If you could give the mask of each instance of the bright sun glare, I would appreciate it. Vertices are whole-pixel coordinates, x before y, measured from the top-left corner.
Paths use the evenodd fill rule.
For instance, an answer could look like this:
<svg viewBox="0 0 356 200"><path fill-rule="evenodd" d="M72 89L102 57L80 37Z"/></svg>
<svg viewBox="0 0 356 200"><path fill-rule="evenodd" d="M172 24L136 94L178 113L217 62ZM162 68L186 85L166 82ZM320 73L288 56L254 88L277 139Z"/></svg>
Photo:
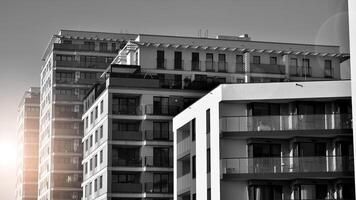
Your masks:
<svg viewBox="0 0 356 200"><path fill-rule="evenodd" d="M15 166L16 162L16 145L13 143L5 141L0 141L0 168L5 167L10 167Z"/></svg>

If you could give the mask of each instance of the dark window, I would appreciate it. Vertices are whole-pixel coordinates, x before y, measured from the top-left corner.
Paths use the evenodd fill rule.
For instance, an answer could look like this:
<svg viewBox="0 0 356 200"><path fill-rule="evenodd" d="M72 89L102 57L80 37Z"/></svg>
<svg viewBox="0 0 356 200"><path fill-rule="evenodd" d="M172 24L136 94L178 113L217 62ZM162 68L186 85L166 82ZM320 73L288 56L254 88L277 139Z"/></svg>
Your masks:
<svg viewBox="0 0 356 200"><path fill-rule="evenodd" d="M254 144L249 144L248 149L249 153L249 157L280 157L281 155L281 144L277 144L261 143L252 143Z"/></svg>
<svg viewBox="0 0 356 200"><path fill-rule="evenodd" d="M333 77L333 73L332 64L331 60L325 60L324 63L324 75L326 78L330 78Z"/></svg>
<svg viewBox="0 0 356 200"><path fill-rule="evenodd" d="M169 114L169 98L167 97L154 97L153 100L153 110L154 114L161 115L165 115Z"/></svg>
<svg viewBox="0 0 356 200"><path fill-rule="evenodd" d="M270 57L270 64L274 64L273 65L277 64L277 57Z"/></svg>
<svg viewBox="0 0 356 200"><path fill-rule="evenodd" d="M206 133L209 134L210 132L210 109L207 109L206 112Z"/></svg>
<svg viewBox="0 0 356 200"><path fill-rule="evenodd" d="M168 148L154 147L153 152L153 162L154 166L161 167L165 167L172 166L173 161L172 158L172 152L170 148Z"/></svg>
<svg viewBox="0 0 356 200"><path fill-rule="evenodd" d="M158 50L157 53L157 59L156 57L157 61L157 69L164 69L165 67L165 58L164 51L160 50Z"/></svg>
<svg viewBox="0 0 356 200"><path fill-rule="evenodd" d="M100 153L100 163L104 162L103 161L103 150L101 150Z"/></svg>
<svg viewBox="0 0 356 200"><path fill-rule="evenodd" d="M183 67L182 54L183 53L179 51L175 51L174 54L174 69L182 69Z"/></svg>
<svg viewBox="0 0 356 200"><path fill-rule="evenodd" d="M304 59L302 60L303 66L303 76L311 76L311 75L312 71L311 73L310 60L308 59Z"/></svg>
<svg viewBox="0 0 356 200"><path fill-rule="evenodd" d="M236 55L236 63L241 64L245 63L243 61L243 55Z"/></svg>
<svg viewBox="0 0 356 200"><path fill-rule="evenodd" d="M196 156L192 156L192 178L195 179L196 177Z"/></svg>
<svg viewBox="0 0 356 200"><path fill-rule="evenodd" d="M100 103L100 113L103 113L103 99Z"/></svg>
<svg viewBox="0 0 356 200"><path fill-rule="evenodd" d="M195 119L193 119L191 123L191 129L192 137L192 141L195 141L196 134Z"/></svg>
<svg viewBox="0 0 356 200"><path fill-rule="evenodd" d="M126 98L114 97L113 100L113 114L133 114L137 114L136 105L137 107L137 99L135 98Z"/></svg>
<svg viewBox="0 0 356 200"><path fill-rule="evenodd" d="M195 52L192 53L191 68L193 70L198 71L200 70L200 66L199 53Z"/></svg>
<svg viewBox="0 0 356 200"><path fill-rule="evenodd" d="M206 56L206 71L214 71L213 55L212 53L207 53Z"/></svg>
<svg viewBox="0 0 356 200"><path fill-rule="evenodd" d="M70 40L63 40L63 44L72 44L72 41Z"/></svg>
<svg viewBox="0 0 356 200"><path fill-rule="evenodd" d="M211 189L209 189L211 188L207 189L207 200L211 200Z"/></svg>
<svg viewBox="0 0 356 200"><path fill-rule="evenodd" d="M196 194L194 194L196 193L192 194L192 200L196 200Z"/></svg>
<svg viewBox="0 0 356 200"><path fill-rule="evenodd" d="M93 42L85 41L84 44L85 48L89 50L94 51L95 49L95 42Z"/></svg>
<svg viewBox="0 0 356 200"><path fill-rule="evenodd" d="M226 55L224 54L218 54L218 71L224 72L228 69L226 69L227 65L226 60Z"/></svg>
<svg viewBox="0 0 356 200"><path fill-rule="evenodd" d="M167 173L157 173L153 174L153 192L158 193L167 193L172 192L172 183L173 181L171 175Z"/></svg>
<svg viewBox="0 0 356 200"><path fill-rule="evenodd" d="M111 46L112 51L116 51L115 52L117 51L116 47L116 43L112 43Z"/></svg>
<svg viewBox="0 0 356 200"><path fill-rule="evenodd" d="M290 63L290 74L293 75L300 75L301 73L300 74L298 66L298 62L297 58L291 58Z"/></svg>
<svg viewBox="0 0 356 200"><path fill-rule="evenodd" d="M252 63L255 64L260 64L260 56L253 56L253 60Z"/></svg>
<svg viewBox="0 0 356 200"><path fill-rule="evenodd" d="M99 45L99 46L100 51L107 51L108 49L108 44L103 42L102 41Z"/></svg>
<svg viewBox="0 0 356 200"><path fill-rule="evenodd" d="M101 189L103 185L103 176L100 176L99 183L99 188Z"/></svg>
<svg viewBox="0 0 356 200"><path fill-rule="evenodd" d="M153 122L153 139L156 140L168 140L169 138L169 122Z"/></svg>

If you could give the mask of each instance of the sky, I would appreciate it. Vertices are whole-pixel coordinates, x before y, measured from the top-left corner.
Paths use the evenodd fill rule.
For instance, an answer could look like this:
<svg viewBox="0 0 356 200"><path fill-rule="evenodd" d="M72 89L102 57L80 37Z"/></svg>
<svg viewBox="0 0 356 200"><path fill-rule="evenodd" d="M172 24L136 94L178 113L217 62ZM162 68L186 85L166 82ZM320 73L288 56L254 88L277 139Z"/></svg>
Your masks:
<svg viewBox="0 0 356 200"><path fill-rule="evenodd" d="M203 33L208 30L209 37L214 37L219 34L228 35L238 35L246 33L254 40L335 45L339 45L342 52L349 52L347 9L347 0L181 0L177 1L171 0L40 0L0 0L0 90L1 88L0 103L2 115L0 115L0 146L16 145L16 126L17 106L25 90L31 86L39 86L40 68L42 64L41 57L51 36L61 29L67 29L112 32L120 32L197 36L200 29ZM0 200L14 199L15 171L13 158L8 164L0 166Z"/></svg>

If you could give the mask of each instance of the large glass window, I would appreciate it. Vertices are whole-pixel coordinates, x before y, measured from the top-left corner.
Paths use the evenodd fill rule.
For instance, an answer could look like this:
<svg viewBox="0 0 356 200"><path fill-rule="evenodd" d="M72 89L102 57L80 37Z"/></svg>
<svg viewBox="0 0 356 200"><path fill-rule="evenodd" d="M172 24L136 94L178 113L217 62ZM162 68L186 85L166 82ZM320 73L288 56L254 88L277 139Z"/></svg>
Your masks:
<svg viewBox="0 0 356 200"><path fill-rule="evenodd" d="M331 60L325 60L324 63L324 76L327 78L331 78L333 77L333 73L332 64Z"/></svg>
<svg viewBox="0 0 356 200"><path fill-rule="evenodd" d="M156 62L157 60L157 69L164 69L165 67L165 58L164 51L160 50L158 50L157 53Z"/></svg>

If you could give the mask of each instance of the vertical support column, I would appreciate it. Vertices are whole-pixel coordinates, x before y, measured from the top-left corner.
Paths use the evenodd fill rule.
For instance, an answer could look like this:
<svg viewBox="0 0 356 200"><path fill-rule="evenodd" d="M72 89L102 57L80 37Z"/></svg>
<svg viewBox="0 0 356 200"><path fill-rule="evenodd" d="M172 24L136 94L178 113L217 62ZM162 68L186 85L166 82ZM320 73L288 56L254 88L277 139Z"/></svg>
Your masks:
<svg viewBox="0 0 356 200"><path fill-rule="evenodd" d="M245 74L244 79L245 83L249 83L250 81L250 53L248 52L244 52L244 70Z"/></svg>
<svg viewBox="0 0 356 200"><path fill-rule="evenodd" d="M283 63L285 67L285 75L287 80L291 79L290 78L290 67L289 60L289 56L288 54L284 54L283 57Z"/></svg>

